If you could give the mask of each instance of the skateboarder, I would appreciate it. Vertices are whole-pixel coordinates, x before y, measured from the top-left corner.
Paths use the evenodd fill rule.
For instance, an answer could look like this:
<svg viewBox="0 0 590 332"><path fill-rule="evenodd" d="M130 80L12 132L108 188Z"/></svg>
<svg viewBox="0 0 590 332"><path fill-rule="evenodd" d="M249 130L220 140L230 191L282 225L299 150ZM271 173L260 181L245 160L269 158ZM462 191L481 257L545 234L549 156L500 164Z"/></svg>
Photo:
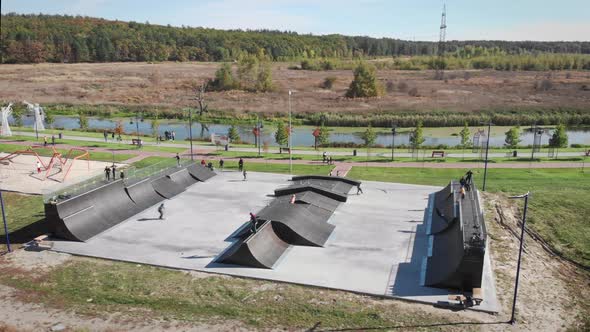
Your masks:
<svg viewBox="0 0 590 332"><path fill-rule="evenodd" d="M125 176L124 172L122 169L120 172L120 179L123 180L124 180Z"/></svg>
<svg viewBox="0 0 590 332"><path fill-rule="evenodd" d="M463 199L465 198L465 187L461 187L460 192L462 200Z"/></svg>
<svg viewBox="0 0 590 332"><path fill-rule="evenodd" d="M471 170L467 170L469 171L466 173L465 184L466 187L468 191L469 190L473 180L472 179L473 172Z"/></svg>
<svg viewBox="0 0 590 332"><path fill-rule="evenodd" d="M290 202L290 204L295 204L296 200L296 196L294 193L291 197Z"/></svg>
<svg viewBox="0 0 590 332"><path fill-rule="evenodd" d="M177 152L175 157L177 161L177 165L179 168L180 164L180 157L178 153Z"/></svg>
<svg viewBox="0 0 590 332"><path fill-rule="evenodd" d="M104 170L107 183L109 180L110 182L110 170L108 166L107 167L106 165Z"/></svg>
<svg viewBox="0 0 590 332"><path fill-rule="evenodd" d="M36 163L37 173L41 173L41 164L38 160Z"/></svg>
<svg viewBox="0 0 590 332"><path fill-rule="evenodd" d="M257 224L258 222L257 217L254 213L250 212L250 232L252 233L256 233L257 231Z"/></svg>
<svg viewBox="0 0 590 332"><path fill-rule="evenodd" d="M461 189L462 188L464 188L466 184L466 182L465 177L461 177L460 180Z"/></svg>
<svg viewBox="0 0 590 332"><path fill-rule="evenodd" d="M224 166L224 161L225 160L221 159L219 161L219 166L222 171Z"/></svg>
<svg viewBox="0 0 590 332"><path fill-rule="evenodd" d="M159 207L158 206L159 218L161 220L165 219L164 218L164 212L165 210L164 203L161 203Z"/></svg>
<svg viewBox="0 0 590 332"><path fill-rule="evenodd" d="M357 195L362 194L363 192L361 188L361 184L359 183L357 186Z"/></svg>
<svg viewBox="0 0 590 332"><path fill-rule="evenodd" d="M247 173L245 169L243 171L243 181L246 181L247 179Z"/></svg>
<svg viewBox="0 0 590 332"><path fill-rule="evenodd" d="M206 162L203 158L201 161L201 165L204 166L206 166Z"/></svg>
<svg viewBox="0 0 590 332"><path fill-rule="evenodd" d="M114 182L116 179L116 166L114 163L111 167L111 174Z"/></svg>
<svg viewBox="0 0 590 332"><path fill-rule="evenodd" d="M243 169L244 162L242 158L240 158L238 163L239 169L239 171L242 171Z"/></svg>

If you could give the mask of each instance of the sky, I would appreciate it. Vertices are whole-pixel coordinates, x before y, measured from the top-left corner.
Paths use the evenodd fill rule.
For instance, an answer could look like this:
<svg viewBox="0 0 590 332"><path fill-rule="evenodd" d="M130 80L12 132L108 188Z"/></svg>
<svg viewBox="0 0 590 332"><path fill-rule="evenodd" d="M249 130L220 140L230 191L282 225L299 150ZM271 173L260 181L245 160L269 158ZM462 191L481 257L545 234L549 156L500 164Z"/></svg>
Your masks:
<svg viewBox="0 0 590 332"><path fill-rule="evenodd" d="M231 29L266 29L295 31L299 33L355 35L396 38L410 40L438 40L441 14L444 2L447 9L447 40L536 40L557 41L561 40L590 41L590 0L498 0L490 1L468 0L301 0L94 0L1 0L1 12L82 15L124 21L149 22L153 24Z"/></svg>

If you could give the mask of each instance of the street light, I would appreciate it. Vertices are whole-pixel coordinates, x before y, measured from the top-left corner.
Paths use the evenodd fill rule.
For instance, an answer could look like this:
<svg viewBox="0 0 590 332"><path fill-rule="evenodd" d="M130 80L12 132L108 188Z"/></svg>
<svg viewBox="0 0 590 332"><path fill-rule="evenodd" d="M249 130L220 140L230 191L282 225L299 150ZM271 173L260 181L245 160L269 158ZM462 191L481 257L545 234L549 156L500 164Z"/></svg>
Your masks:
<svg viewBox="0 0 590 332"><path fill-rule="evenodd" d="M484 169L484 176L482 189L485 193L486 187L487 172L488 164L488 157L489 151L490 139L491 125L493 125L491 118L487 124L488 126L488 132L486 144L485 164Z"/></svg>
<svg viewBox="0 0 590 332"><path fill-rule="evenodd" d="M263 124L261 119L260 119L258 114L256 114L256 127L255 127L253 132L255 140L255 147L258 147L258 157L260 157L261 153L261 129L263 128Z"/></svg>
<svg viewBox="0 0 590 332"><path fill-rule="evenodd" d="M397 125L392 122L392 130L391 128L392 134L392 151L391 160L393 163L394 159L394 154L395 138Z"/></svg>
<svg viewBox="0 0 590 332"><path fill-rule="evenodd" d="M289 171L291 175L292 173L292 153L291 138L292 134L291 115L291 98L292 92L293 91L289 90L288 102L289 122L288 142L289 154Z"/></svg>
<svg viewBox="0 0 590 332"><path fill-rule="evenodd" d="M4 226L4 230L6 239L6 243L8 252L11 252L11 248L9 239L9 235L8 231L6 218L5 213L4 203L2 195L2 191L0 189L0 203L3 220Z"/></svg>
<svg viewBox="0 0 590 332"><path fill-rule="evenodd" d="M521 228L520 245L518 258L516 275L513 300L511 316L509 323L513 325L515 324L515 312L517 297L518 288L520 272L521 261L523 248L523 244L525 231L526 218L528 207L528 199L530 195L530 192L526 192L528 193L521 195L508 197L514 199L520 199L524 198L525 202L524 203L523 219L522 220Z"/></svg>

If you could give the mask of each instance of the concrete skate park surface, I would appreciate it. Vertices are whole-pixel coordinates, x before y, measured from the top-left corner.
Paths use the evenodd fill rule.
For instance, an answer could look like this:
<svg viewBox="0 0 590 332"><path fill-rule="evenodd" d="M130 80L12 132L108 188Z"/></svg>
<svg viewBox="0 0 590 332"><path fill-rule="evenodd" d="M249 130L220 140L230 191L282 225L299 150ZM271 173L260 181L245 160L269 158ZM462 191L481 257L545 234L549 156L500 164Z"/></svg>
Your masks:
<svg viewBox="0 0 590 332"><path fill-rule="evenodd" d="M113 163L96 161L76 160L65 182L63 182L64 173L70 165L64 166L62 172L58 168L54 168L46 180L44 170L39 175L36 170L37 157L30 155L19 155L12 158L11 162L5 161L0 164L0 189L8 191L13 191L30 194L42 194L56 189L60 187L70 185L90 178L103 173L105 166L109 166ZM50 163L51 157L40 157L46 165ZM9 155L6 153L0 152L0 158ZM115 164L119 167L123 164Z"/></svg>
<svg viewBox="0 0 590 332"><path fill-rule="evenodd" d="M457 292L420 286L424 259L428 251L428 239L423 221L429 194L441 189L437 187L375 182L362 182L364 194L358 195L353 187L347 202L340 205L328 222L336 226L324 247L291 246L271 270L221 264L214 262L232 243L231 235L247 225L249 212L258 212L270 202L275 189L291 184L289 175L248 172L248 181L242 181L243 175L237 172L223 172L205 182L196 184L172 199L165 201L166 213L164 221L157 220L157 206L153 206L86 242L54 241L53 250L67 253L176 268L202 271L317 286L434 304L448 304L448 295ZM499 310L489 256L487 252L484 267L484 302L472 309L493 312Z"/></svg>

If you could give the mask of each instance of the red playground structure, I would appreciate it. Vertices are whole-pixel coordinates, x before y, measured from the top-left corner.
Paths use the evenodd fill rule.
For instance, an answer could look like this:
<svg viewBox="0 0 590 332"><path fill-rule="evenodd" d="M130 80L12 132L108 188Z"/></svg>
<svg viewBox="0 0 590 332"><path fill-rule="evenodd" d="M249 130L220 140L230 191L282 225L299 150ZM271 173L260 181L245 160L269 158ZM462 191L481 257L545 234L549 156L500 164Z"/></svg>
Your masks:
<svg viewBox="0 0 590 332"><path fill-rule="evenodd" d="M61 181L64 182L69 174L75 161L85 158L87 161L88 170L90 170L89 155L88 151L86 149L78 148L70 148L65 157L64 157L62 153L57 150L53 146L49 148L44 146L30 146L25 149L15 151L4 157L0 158L0 163L5 162L11 162L13 158L19 155L33 155L39 162L45 171L45 174L42 180L46 180L51 174L52 169L56 166L61 166L61 172L64 171L63 167L67 168ZM49 151L52 155L47 165L37 152L37 151L43 149L51 149Z"/></svg>

